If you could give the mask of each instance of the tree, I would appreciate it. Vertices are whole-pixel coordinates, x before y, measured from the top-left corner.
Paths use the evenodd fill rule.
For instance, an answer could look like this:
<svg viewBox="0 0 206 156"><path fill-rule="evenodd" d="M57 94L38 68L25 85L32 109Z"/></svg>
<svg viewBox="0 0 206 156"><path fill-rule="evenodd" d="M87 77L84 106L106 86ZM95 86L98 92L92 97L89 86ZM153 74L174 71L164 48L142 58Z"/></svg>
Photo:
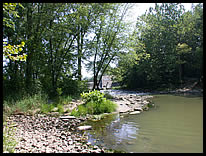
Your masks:
<svg viewBox="0 0 206 156"><path fill-rule="evenodd" d="M150 8L144 15L138 17L135 31L129 42L132 44L129 46L134 48L128 54L124 55L118 64L117 69L122 76L121 80L130 88L138 88L142 87L152 89L158 88L162 86L165 87L172 85L178 84L183 81L185 76L193 77L200 76L202 69L202 20L202 5L200 4L194 7L192 11L184 12L184 7L180 4L173 3L171 4L164 3L160 5L156 4L154 8ZM148 55L147 59L139 57L139 59L135 59L135 53L138 56ZM127 60L130 64L127 65Z"/></svg>
<svg viewBox="0 0 206 156"><path fill-rule="evenodd" d="M92 24L93 24L93 36L91 40L90 38L89 48L89 52L91 52L87 55L92 59L88 65L93 71L93 89L99 89L99 84L103 75L105 72L110 63L121 49L122 48L120 43L122 42L122 38L124 37L123 33L124 29L124 25L122 21L128 9L128 5L112 4L94 4L93 7L95 12ZM120 12L120 8L122 8L122 12Z"/></svg>
<svg viewBox="0 0 206 156"><path fill-rule="evenodd" d="M181 57L184 58L185 63L182 66L184 73L187 77L201 77L202 75L202 55L203 35L203 6L201 3L192 7L194 8L190 11L185 12L182 16L182 19L178 26L178 29L179 43L187 45L191 48L190 53L183 53Z"/></svg>

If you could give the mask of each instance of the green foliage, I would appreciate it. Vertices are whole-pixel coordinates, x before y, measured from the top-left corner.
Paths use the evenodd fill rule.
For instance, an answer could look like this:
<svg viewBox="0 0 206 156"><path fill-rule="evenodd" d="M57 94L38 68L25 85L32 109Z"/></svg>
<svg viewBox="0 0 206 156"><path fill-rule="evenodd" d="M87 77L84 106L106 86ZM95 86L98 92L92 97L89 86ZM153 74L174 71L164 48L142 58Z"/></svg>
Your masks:
<svg viewBox="0 0 206 156"><path fill-rule="evenodd" d="M23 53L24 54L20 54L23 49L25 42L21 42L21 44L17 45L13 45L13 46L7 43L8 42L3 42L3 53L4 57L9 59L13 61L26 61L27 54ZM19 6L22 8L25 8L19 3L3 3L3 12L4 16L3 19L3 23L4 27L13 28L11 29L15 30L15 24L11 17L19 17L17 18L21 17L19 16L17 11L15 11L16 7Z"/></svg>
<svg viewBox="0 0 206 156"><path fill-rule="evenodd" d="M25 44L25 42L21 42L21 44L12 46L13 45L8 44L7 46L7 42L3 42L3 51L4 57L9 59L13 61L18 61L18 60L22 61L26 61L27 54L23 53L21 56L20 52L21 53L22 50L23 52L23 48Z"/></svg>
<svg viewBox="0 0 206 156"><path fill-rule="evenodd" d="M62 114L64 113L64 108L62 104L59 104L57 105L58 111L61 115Z"/></svg>
<svg viewBox="0 0 206 156"><path fill-rule="evenodd" d="M96 103L91 101L83 105L79 105L77 108L77 109L72 110L71 115L78 116L84 116L88 114L95 115L101 114L104 113L110 113L115 111L117 107L117 105L111 101L109 100L104 100L100 103Z"/></svg>
<svg viewBox="0 0 206 156"><path fill-rule="evenodd" d="M104 93L99 92L101 91L95 90L93 91L89 91L88 93L84 93L84 92L80 94L83 100L85 100L86 103L90 102L99 103L100 103L104 100L106 100L106 98L104 98Z"/></svg>
<svg viewBox="0 0 206 156"><path fill-rule="evenodd" d="M104 94L99 91L95 90L88 93L82 93L81 96L85 101L85 104L81 105L78 106L77 111L76 109L72 110L71 114L75 116L85 116L86 114L90 114L95 115L105 113L109 113L114 112L117 106L112 101L108 100L104 97Z"/></svg>
<svg viewBox="0 0 206 156"><path fill-rule="evenodd" d="M56 106L53 104L43 103L45 104L42 104L40 108L42 113L48 114L47 113L51 112L51 110Z"/></svg>
<svg viewBox="0 0 206 156"><path fill-rule="evenodd" d="M114 97L108 93L106 93L108 92L104 93L104 97L107 99L113 99Z"/></svg>
<svg viewBox="0 0 206 156"><path fill-rule="evenodd" d="M117 81L131 89L138 89L143 88L152 90L164 85L167 86L171 84L178 85L179 80L182 81L186 76L193 77L201 77L202 73L202 59L203 31L203 11L202 13L203 8L202 4L198 4L190 11L185 12L184 8L181 4L173 3L164 3L160 4L155 4L155 8L151 8L146 13L138 17L136 25L136 30L129 37L129 52L121 55L116 68L112 69L112 75L115 75Z"/></svg>
<svg viewBox="0 0 206 156"><path fill-rule="evenodd" d="M59 103L62 103L60 104L65 105L72 101L72 96L60 96L59 99Z"/></svg>
<svg viewBox="0 0 206 156"><path fill-rule="evenodd" d="M63 92L62 89L63 88L58 88L56 89L58 96L61 96Z"/></svg>
<svg viewBox="0 0 206 156"><path fill-rule="evenodd" d="M14 23L10 17L17 17L19 18L18 12L16 11L15 10L17 6L21 6L19 7L24 8L20 3L3 3L3 14L4 12L3 24L4 26L9 27L13 29L15 29L14 25L15 27Z"/></svg>
<svg viewBox="0 0 206 156"><path fill-rule="evenodd" d="M8 125L7 122L4 122L3 125L3 152L5 152L14 153L15 151L15 147L17 144L16 140L14 139L16 128L12 126L15 124L12 124Z"/></svg>
<svg viewBox="0 0 206 156"><path fill-rule="evenodd" d="M63 78L63 81L59 83L59 85L62 89L63 93L63 95L78 95L78 97L80 93L86 91L88 91L87 81L85 81L73 80L69 78L65 78L64 80Z"/></svg>

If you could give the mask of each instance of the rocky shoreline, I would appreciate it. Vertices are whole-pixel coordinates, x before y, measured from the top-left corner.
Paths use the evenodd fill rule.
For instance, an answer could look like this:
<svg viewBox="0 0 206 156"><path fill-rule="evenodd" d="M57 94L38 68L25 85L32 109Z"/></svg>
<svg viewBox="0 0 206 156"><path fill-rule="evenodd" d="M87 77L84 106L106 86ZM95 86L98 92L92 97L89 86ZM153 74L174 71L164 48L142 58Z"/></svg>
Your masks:
<svg viewBox="0 0 206 156"><path fill-rule="evenodd" d="M14 136L18 144L15 148L15 153L107 153L112 151L107 149L103 147L96 146L96 145L92 146L90 142L88 142L88 137L82 133L78 133L78 127L81 123L90 117L83 117L77 118L73 116L68 116L68 113L61 116L56 116L39 114L27 115L13 115L7 118L7 124L17 129ZM149 109L148 105L149 103L148 99L153 97L151 96L124 95L117 95L111 100L118 104L117 113L121 113L138 114L143 111Z"/></svg>
<svg viewBox="0 0 206 156"><path fill-rule="evenodd" d="M116 103L118 105L117 112L120 113L121 113L138 114L142 112L143 111L148 110L149 108L148 104L154 105L147 99L150 99L154 97L152 96L148 96L150 95L145 96L141 96L133 94L128 94L130 95L118 95L112 96L115 98L111 100Z"/></svg>
<svg viewBox="0 0 206 156"><path fill-rule="evenodd" d="M87 119L85 118L77 118L70 116L65 117L63 121L61 118L37 114L33 116L17 115L13 115L8 117L7 121L8 125L16 128L15 136L14 136L18 144L15 148L15 153L104 153L106 149L95 146L91 146L91 143L87 142L88 136L83 136L78 133L73 133L78 124Z"/></svg>

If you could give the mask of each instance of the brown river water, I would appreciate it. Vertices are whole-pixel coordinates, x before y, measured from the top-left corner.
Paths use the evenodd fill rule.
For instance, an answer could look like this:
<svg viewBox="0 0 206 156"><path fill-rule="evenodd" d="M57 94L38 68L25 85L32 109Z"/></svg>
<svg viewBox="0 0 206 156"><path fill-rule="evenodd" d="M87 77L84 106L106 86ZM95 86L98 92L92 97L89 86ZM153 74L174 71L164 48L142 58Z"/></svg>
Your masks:
<svg viewBox="0 0 206 156"><path fill-rule="evenodd" d="M87 121L86 125L92 125L93 129L85 132L89 135L89 141L93 144L101 145L110 148L121 151L139 153L203 153L203 97L197 96L188 96L172 95L166 94L164 95L154 95L153 101L155 105L155 107L149 109L149 111L144 111L143 113L134 115L122 115L116 114L110 115L103 119L99 121Z"/></svg>

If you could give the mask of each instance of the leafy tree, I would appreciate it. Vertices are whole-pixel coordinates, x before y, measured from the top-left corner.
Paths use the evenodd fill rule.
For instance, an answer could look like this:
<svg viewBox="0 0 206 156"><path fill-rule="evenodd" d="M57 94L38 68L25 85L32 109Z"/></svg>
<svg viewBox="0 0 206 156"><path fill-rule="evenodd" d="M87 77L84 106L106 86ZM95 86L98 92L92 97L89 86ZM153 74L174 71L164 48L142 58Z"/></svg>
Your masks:
<svg viewBox="0 0 206 156"><path fill-rule="evenodd" d="M113 73L118 73L119 81L131 88L138 88L142 87L152 89L157 88L161 86L165 87L169 85L173 85L184 80L185 75L188 76L194 76L202 70L202 9L202 5L200 4L194 7L193 11L184 12L184 8L181 4L171 3L164 3L160 5L156 4L154 8L150 8L146 13L138 17L135 30L129 41L131 50L123 55L119 61L117 67L113 69ZM148 57L141 57L146 56Z"/></svg>
<svg viewBox="0 0 206 156"><path fill-rule="evenodd" d="M95 17L92 23L93 25L93 34L94 34L91 40L90 41L89 47L89 52L91 52L87 55L92 59L88 65L89 68L92 68L93 72L93 89L100 88L98 87L102 77L110 63L121 50L121 43L124 36L124 35L120 34L124 32L125 27L122 21L128 9L128 5L124 5L122 6L119 4L94 4L94 10L96 10L94 17ZM120 12L120 8L122 8L122 12Z"/></svg>

